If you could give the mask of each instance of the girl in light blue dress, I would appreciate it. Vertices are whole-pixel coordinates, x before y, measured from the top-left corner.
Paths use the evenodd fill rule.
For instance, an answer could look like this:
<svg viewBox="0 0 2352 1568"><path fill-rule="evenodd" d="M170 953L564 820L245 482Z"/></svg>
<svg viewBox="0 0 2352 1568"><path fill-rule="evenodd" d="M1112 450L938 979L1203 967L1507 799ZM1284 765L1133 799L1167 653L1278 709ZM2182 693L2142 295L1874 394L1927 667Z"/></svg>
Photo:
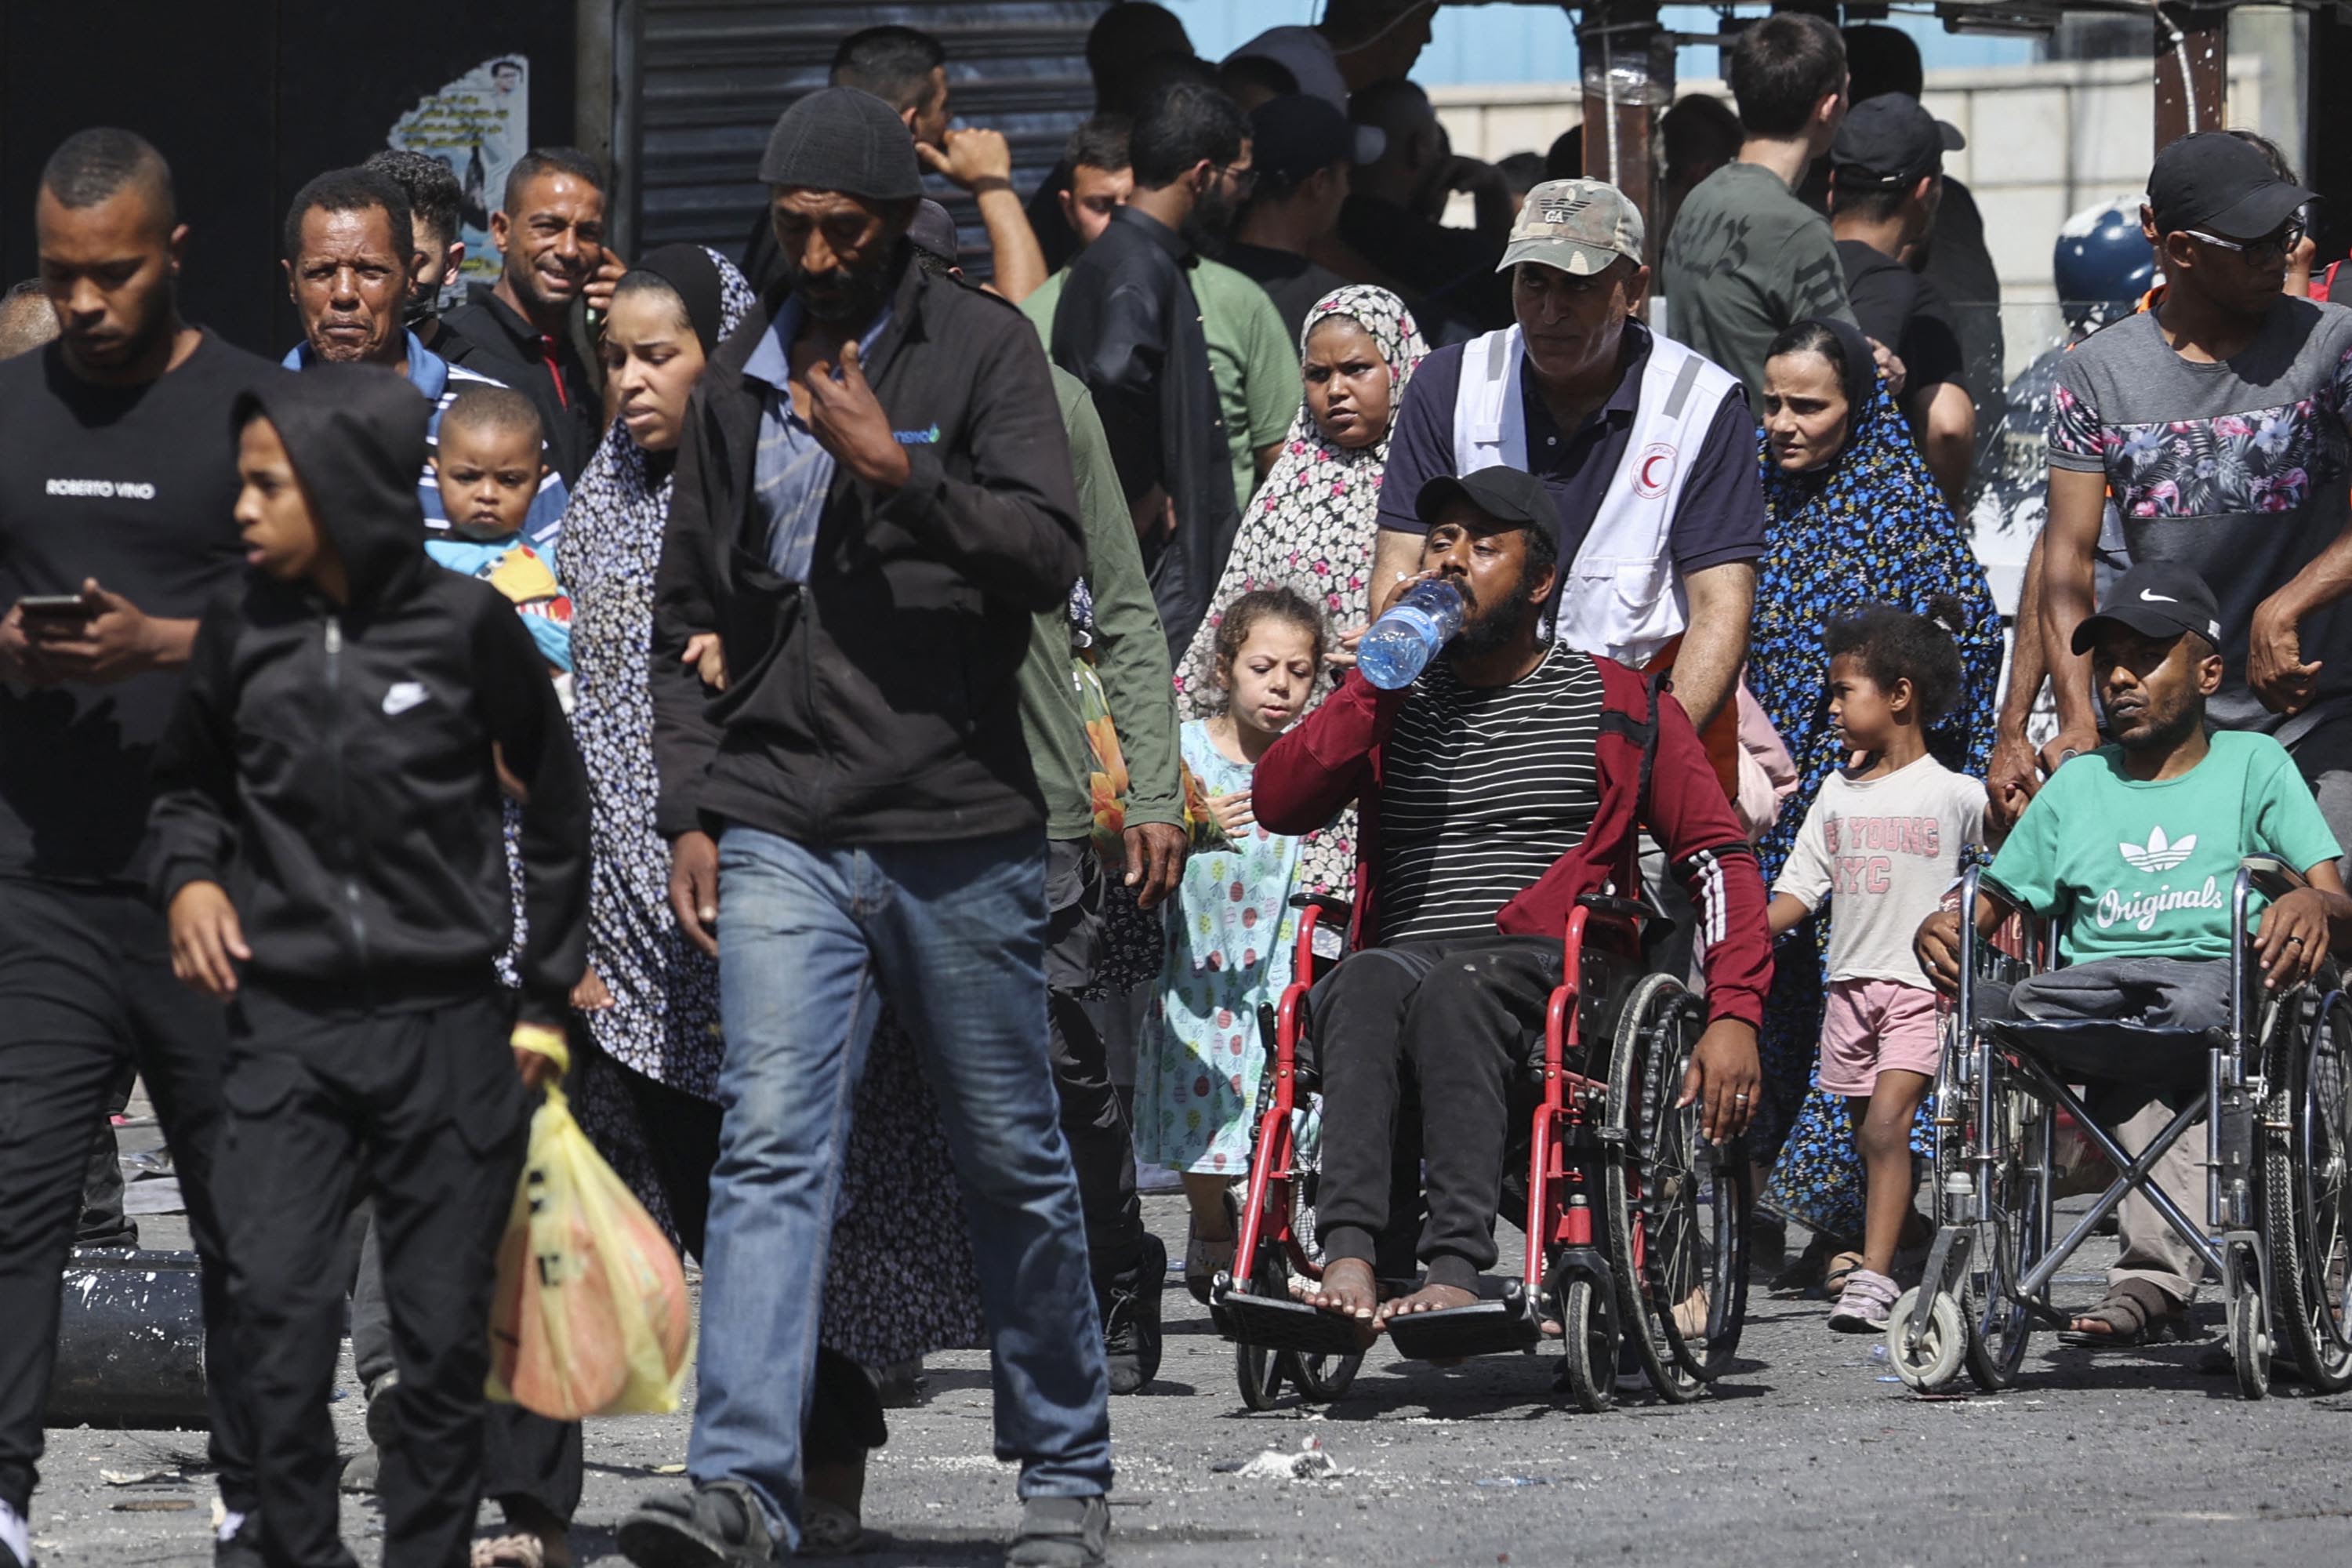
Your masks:
<svg viewBox="0 0 2352 1568"><path fill-rule="evenodd" d="M1223 713L1181 726L1182 758L1207 795L1206 817L1183 877L1155 1005L1140 1042L1134 1105L1139 1157L1180 1171L1192 1212L1185 1269L1188 1287L1203 1299L1216 1272L1232 1266L1234 1219L1226 1192L1248 1168L1255 1099L1265 1057L1258 1007L1276 1001L1290 980L1297 919L1287 903L1299 880L1301 839L1273 834L1255 822L1250 803L1255 763L1305 710L1322 663L1326 633L1320 610L1293 589L1278 588L1246 593L1229 606L1216 633L1214 679L1227 700Z"/></svg>

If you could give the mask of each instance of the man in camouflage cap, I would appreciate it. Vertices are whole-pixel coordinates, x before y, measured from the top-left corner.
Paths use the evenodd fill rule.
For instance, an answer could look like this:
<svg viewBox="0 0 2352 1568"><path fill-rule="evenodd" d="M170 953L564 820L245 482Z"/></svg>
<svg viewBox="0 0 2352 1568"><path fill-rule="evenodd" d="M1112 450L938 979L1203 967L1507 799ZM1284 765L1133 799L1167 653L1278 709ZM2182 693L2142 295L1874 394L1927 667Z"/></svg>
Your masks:
<svg viewBox="0 0 2352 1568"><path fill-rule="evenodd" d="M1680 638L1675 691L1701 728L1727 708L1745 647L1764 525L1752 419L1738 378L1679 344L1654 335L1638 320L1650 283L1642 212L1616 187L1598 179L1549 180L1529 191L1497 269L1511 273L1515 325L1430 354L1405 392L1383 482L1371 609L1377 614L1417 562L1425 525L1412 513L1412 500L1431 479L1504 464L1542 479L1562 520L1560 585L1552 616L1556 639L1642 667Z"/></svg>

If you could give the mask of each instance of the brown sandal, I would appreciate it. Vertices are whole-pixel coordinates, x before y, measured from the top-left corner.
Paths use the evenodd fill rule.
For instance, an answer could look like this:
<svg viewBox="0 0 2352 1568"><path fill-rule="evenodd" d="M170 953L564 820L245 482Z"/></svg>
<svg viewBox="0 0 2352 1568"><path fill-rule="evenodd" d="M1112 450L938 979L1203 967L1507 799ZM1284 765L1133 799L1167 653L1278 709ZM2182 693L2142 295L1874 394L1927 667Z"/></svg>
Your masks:
<svg viewBox="0 0 2352 1568"><path fill-rule="evenodd" d="M2111 1284L2102 1300L2092 1309L2074 1315L2075 1321L2097 1321L2107 1325L2106 1332L2070 1329L2060 1335L2062 1342L2074 1347L2131 1347L2157 1343L2177 1337L2186 1337L2187 1307L2173 1300L2165 1291L2146 1279L2128 1278Z"/></svg>
<svg viewBox="0 0 2352 1568"><path fill-rule="evenodd" d="M1833 1300L1842 1297L1852 1274L1864 1266L1864 1258L1860 1252L1848 1250L1836 1253L1830 1260L1822 1278L1824 1293Z"/></svg>

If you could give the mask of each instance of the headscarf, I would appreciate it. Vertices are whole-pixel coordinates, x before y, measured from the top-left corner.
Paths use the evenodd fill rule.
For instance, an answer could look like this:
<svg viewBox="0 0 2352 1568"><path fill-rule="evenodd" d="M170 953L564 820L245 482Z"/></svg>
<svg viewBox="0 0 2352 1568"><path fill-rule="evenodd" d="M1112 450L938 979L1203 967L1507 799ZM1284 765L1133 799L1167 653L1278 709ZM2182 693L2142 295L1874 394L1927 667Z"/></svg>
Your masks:
<svg viewBox="0 0 2352 1568"><path fill-rule="evenodd" d="M1351 449L1332 443L1317 426L1303 395L1280 456L1251 502L1204 617L1176 674L1181 717L1203 720L1223 709L1223 698L1214 682L1215 643L1225 608L1244 594L1262 587L1290 586L1323 608L1328 633L1359 624L1367 612L1369 584L1377 544L1379 496L1391 441L1408 384L1428 348L1410 311L1394 294L1372 286L1348 286L1324 296L1308 312L1300 335L1300 353L1318 324L1336 316L1353 321L1368 333L1390 371L1389 426L1370 446ZM1307 891L1349 894L1353 889L1355 816L1351 808L1324 830L1306 836L1297 879ZM1310 712L1330 688L1318 671L1306 708Z"/></svg>
<svg viewBox="0 0 2352 1568"><path fill-rule="evenodd" d="M562 576L573 599L574 731L589 767L595 878L590 914L590 960L615 999L613 1008L588 1016L588 1026L600 1047L631 1068L690 1094L714 1096L718 1068L716 969L685 942L667 907L666 850L655 831L649 655L655 579L661 556L675 464L642 450L615 419L572 489L559 548ZM638 263L677 287L698 334L704 338L698 279L706 271L716 290L710 342L739 328L756 300L736 267L714 252L670 246Z"/></svg>
<svg viewBox="0 0 2352 1568"><path fill-rule="evenodd" d="M1428 348L1410 311L1395 295L1380 288L1351 284L1317 300L1305 320L1298 344L1303 363L1307 341L1322 321L1338 316L1355 321L1370 336L1390 370L1390 423L1375 444L1350 449L1330 441L1316 425L1303 395L1277 460L1253 498L1202 625L1175 676L1182 717L1205 718L1223 708L1213 678L1215 640L1224 608L1243 595L1263 587L1288 585L1322 605L1333 629L1354 625L1364 615L1376 537L1379 494L1390 445L1406 387Z"/></svg>
<svg viewBox="0 0 2352 1568"><path fill-rule="evenodd" d="M682 301L688 320L708 359L743 314L738 309L730 321L728 305L726 278L732 275L739 285L742 282L735 268L715 252L698 245L681 243L658 247L640 258L629 269L658 277Z"/></svg>

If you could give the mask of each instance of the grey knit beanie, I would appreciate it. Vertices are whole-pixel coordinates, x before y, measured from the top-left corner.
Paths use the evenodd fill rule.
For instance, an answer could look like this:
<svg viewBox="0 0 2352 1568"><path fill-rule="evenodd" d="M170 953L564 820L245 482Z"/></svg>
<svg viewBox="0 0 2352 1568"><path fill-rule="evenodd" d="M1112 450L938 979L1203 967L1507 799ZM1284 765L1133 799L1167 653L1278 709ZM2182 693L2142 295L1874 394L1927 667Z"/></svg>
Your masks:
<svg viewBox="0 0 2352 1568"><path fill-rule="evenodd" d="M766 184L839 192L877 201L896 201L921 195L921 175L911 136L897 113L884 100L857 89L828 86L801 98L782 113L772 131L758 174Z"/></svg>

